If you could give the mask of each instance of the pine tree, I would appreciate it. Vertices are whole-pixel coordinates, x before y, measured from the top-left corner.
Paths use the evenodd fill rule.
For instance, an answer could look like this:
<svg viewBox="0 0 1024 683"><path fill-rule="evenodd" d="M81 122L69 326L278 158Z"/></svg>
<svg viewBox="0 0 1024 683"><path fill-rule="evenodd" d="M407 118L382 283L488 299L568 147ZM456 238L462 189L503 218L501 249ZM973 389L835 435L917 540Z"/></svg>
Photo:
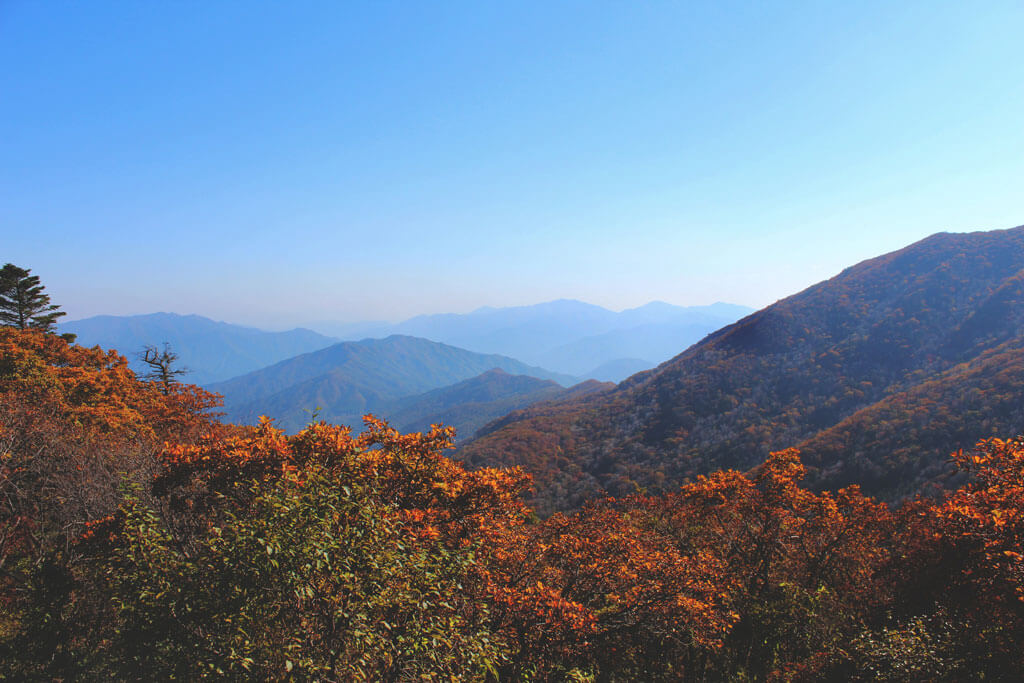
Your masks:
<svg viewBox="0 0 1024 683"><path fill-rule="evenodd" d="M0 325L16 327L23 330L30 329L53 333L56 323L56 319L64 315L57 305L50 303L50 297L46 294L38 276L31 276L29 271L8 263L0 270Z"/></svg>

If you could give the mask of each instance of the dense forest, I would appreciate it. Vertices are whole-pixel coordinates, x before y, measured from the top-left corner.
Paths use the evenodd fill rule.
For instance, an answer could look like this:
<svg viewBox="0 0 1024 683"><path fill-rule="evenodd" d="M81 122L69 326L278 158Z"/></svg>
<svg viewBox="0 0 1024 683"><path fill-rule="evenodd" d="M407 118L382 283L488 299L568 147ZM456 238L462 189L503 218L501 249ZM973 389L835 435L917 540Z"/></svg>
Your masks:
<svg viewBox="0 0 1024 683"><path fill-rule="evenodd" d="M321 421L289 437L268 421L246 428L219 423L216 396L174 380L138 379L116 352L84 348L45 331L0 328L0 656L5 680L225 678L284 680L802 680L1015 679L1024 663L1018 646L1024 633L1024 442L992 439L952 456L968 481L944 497L890 507L862 495L856 487L818 494L801 486L804 468L797 450L775 452L750 473L719 470L661 495L593 501L574 513L539 519L521 500L531 480L521 468L468 470L444 454L453 442L449 428L404 435L371 418L363 435Z"/></svg>
<svg viewBox="0 0 1024 683"><path fill-rule="evenodd" d="M457 457L473 466L522 466L534 475L538 491L530 502L542 512L573 509L594 497L671 492L688 479L724 468L751 469L776 450L799 446L808 468L808 484L817 491L857 484L870 494L892 502L924 490L954 486L961 480L947 458L949 451L970 447L980 439L1024 432L1024 403L1020 399L1024 365L1024 227L1008 230L961 234L937 234L901 250L855 265L834 277L727 326L657 368L628 379L612 391L531 406L483 427L480 437L459 449Z"/></svg>

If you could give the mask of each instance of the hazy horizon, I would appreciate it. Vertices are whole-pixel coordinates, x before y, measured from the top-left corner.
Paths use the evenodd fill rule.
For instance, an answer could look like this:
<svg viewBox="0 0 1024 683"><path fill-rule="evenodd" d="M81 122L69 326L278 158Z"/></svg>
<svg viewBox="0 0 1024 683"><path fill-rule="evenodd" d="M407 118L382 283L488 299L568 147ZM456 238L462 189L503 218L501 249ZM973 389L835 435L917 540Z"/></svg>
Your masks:
<svg viewBox="0 0 1024 683"><path fill-rule="evenodd" d="M59 324L71 323L103 316L126 317L168 314L182 316L198 315L216 322L251 327L268 331L282 331L302 327L312 328L319 324L361 325L367 324L395 325L422 316L445 315L465 315L488 309L515 308L526 308L565 301L570 301L590 305L600 305L577 299L560 298L547 301L504 307L496 307L487 305L479 306L469 310L457 311L442 310L417 313L411 316L389 320L379 319L331 319L307 320L294 324L278 324L270 318L264 325L231 319L216 318L191 311L182 311L160 310L120 313L97 313L92 315L73 318L69 316L60 319ZM643 304L617 309L600 306L615 313L620 313L653 304L664 304L686 308L702 308L721 304L758 310L742 303L717 301L701 304L675 304L655 299Z"/></svg>
<svg viewBox="0 0 1024 683"><path fill-rule="evenodd" d="M775 7L704 4L340 5L258 3L7 3L0 10L0 222L5 226L2 259L33 270L71 319L173 310L273 330L317 320L402 320L422 313L459 312L572 298L621 311L656 299L689 306L724 301L760 308L834 275L849 265L908 245L933 233L1010 228L1024 223L1024 61L1018 57L1024 5L1009 1L979 5L786 3Z"/></svg>

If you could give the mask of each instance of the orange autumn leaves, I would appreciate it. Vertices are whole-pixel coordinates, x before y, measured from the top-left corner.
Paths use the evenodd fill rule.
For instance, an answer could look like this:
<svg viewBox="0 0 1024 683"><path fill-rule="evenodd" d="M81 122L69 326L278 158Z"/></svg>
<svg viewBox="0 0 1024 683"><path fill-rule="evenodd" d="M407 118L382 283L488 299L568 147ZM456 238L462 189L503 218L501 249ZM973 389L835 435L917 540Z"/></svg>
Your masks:
<svg viewBox="0 0 1024 683"><path fill-rule="evenodd" d="M287 436L264 417L258 426L241 430L230 436L210 435L193 444L169 444L163 453L161 470L153 482L158 494L199 497L221 495L230 491L235 483L267 479L313 467L344 484L371 487L379 501L400 510L410 522L443 526L448 536L464 539L470 532L480 532L482 526L523 519L527 511L520 498L530 479L519 469L466 471L463 466L442 454L452 447L453 430L439 427L427 433L400 434L382 421L367 416L363 433L355 438L349 428L320 423L313 424L294 436Z"/></svg>
<svg viewBox="0 0 1024 683"><path fill-rule="evenodd" d="M537 521L520 500L529 478L519 470L468 470L442 454L452 439L449 429L403 435L371 417L362 436L345 428L316 423L294 437L285 435L266 421L244 433L166 449L155 489L196 514L234 495L237 482L321 472L340 485L368 491L406 533L409 547L472 552L474 560L461 589L471 604L486 605L486 624L505 654L497 678L555 679L573 672L603 673L611 680L676 680L689 677L800 680L857 676L877 669L881 650L893 671L913 668L920 653L905 644L908 632L925 640L922 652L936 649L926 638L947 638L942 661L962 672L978 666L978 656L994 671L1012 668L1019 658L1012 644L1024 625L1020 611L1024 446L1016 441L989 440L956 461L977 474L976 480L939 501L916 501L895 509L862 495L856 487L819 494L801 487L804 468L795 450L777 452L751 474L722 471L698 478L671 495L595 501L576 513ZM920 635L924 623L942 633Z"/></svg>
<svg viewBox="0 0 1024 683"><path fill-rule="evenodd" d="M530 480L520 469L470 471L442 454L451 445L452 431L438 427L425 434L400 434L378 419L366 418L366 432L355 438L347 428L315 423L295 436L286 436L266 419L246 434L208 438L190 446L168 446L153 490L170 501L179 514L202 514L217 520L216 507L233 504L240 481L270 480L314 471L344 486L366 491L407 530L411 546L440 546L455 550L471 549L478 559L463 589L488 606L495 635L509 645L506 673L516 676L570 663L584 667L599 649L624 651L633 647L620 640L667 638L710 645L718 643L735 616L722 608L713 577L721 567L711 555L681 553L670 538L647 526L646 517L599 504L574 517L560 516L538 524L521 500Z"/></svg>
<svg viewBox="0 0 1024 683"><path fill-rule="evenodd" d="M184 442L219 428L209 411L220 403L219 397L193 386L176 386L166 394L152 383L139 381L118 353L73 345L55 334L0 327L0 550L0 567L19 558L35 561L62 538L64 545L83 530L86 522L114 512L120 503L119 487L123 480L149 480L156 452L165 440Z"/></svg>
<svg viewBox="0 0 1024 683"><path fill-rule="evenodd" d="M178 664L178 658L151 654L188 651L193 641L169 642L177 634L205 642L265 643L266 662L237 660L274 679L280 648L305 646L287 655L295 671L328 671L342 679L371 680L383 672L405 681L417 666L470 680L785 680L939 678L954 680L980 672L997 679L1020 669L1024 621L1024 442L992 439L953 457L971 480L942 498L915 500L893 508L862 495L856 487L821 493L803 487L804 467L796 450L777 451L752 472L720 471L695 478L670 494L592 501L576 512L539 520L523 502L532 482L522 469L470 469L446 456L454 434L440 425L425 433L403 434L368 416L363 433L319 422L288 436L266 418L256 427L221 426L209 414L217 399L195 387L176 387L168 394L134 378L119 355L69 345L53 335L0 331L0 469L5 505L0 523L0 586L6 611L0 645L10 662L46 642L38 661L17 659L25 676L64 678L109 672L104 662ZM214 566L238 602L236 615L203 582ZM110 593L126 565L139 572L139 592ZM194 570L188 594L168 566ZM266 632L234 632L241 614ZM194 601L204 601L217 623L202 623ZM339 653L339 645L365 636L365 648ZM148 552L162 561L121 565ZM142 645L132 632L153 621ZM92 651L103 653L91 665L80 662ZM122 643L136 660L112 649Z"/></svg>
<svg viewBox="0 0 1024 683"><path fill-rule="evenodd" d="M139 381L128 367L127 360L116 352L70 344L57 335L0 327L0 399L8 412L16 410L16 406L29 406L39 419L57 419L68 424L101 433L162 439L185 439L210 429L209 411L220 404L220 398L193 385L175 385L167 395L153 383Z"/></svg>
<svg viewBox="0 0 1024 683"><path fill-rule="evenodd" d="M973 474L973 482L957 490L936 508L937 525L943 532L943 540L951 546L959 559L957 575L952 579L967 600L979 603L984 599L985 609L995 610L1005 618L1019 618L1024 611L1024 440L989 439L973 452L956 452L953 457L961 468Z"/></svg>

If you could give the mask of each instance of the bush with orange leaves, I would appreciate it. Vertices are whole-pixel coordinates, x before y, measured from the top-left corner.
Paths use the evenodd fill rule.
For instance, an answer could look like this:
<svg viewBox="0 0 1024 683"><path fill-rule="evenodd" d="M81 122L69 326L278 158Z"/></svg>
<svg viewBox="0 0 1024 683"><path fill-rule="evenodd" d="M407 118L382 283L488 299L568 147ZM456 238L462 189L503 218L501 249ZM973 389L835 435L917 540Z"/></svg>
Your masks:
<svg viewBox="0 0 1024 683"><path fill-rule="evenodd" d="M520 495L529 485L529 478L520 469L467 471L462 465L444 456L444 451L453 447L453 429L437 427L426 433L400 434L382 421L367 415L364 433L354 438L350 428L318 422L290 437L264 417L257 426L229 436L214 434L191 444L169 444L162 455L162 465L153 482L153 493L169 502L172 510L201 517L213 507L232 503L237 482L265 481L316 466L341 483L368 487L379 502L401 511L408 521L432 536L434 530L449 543L466 543L483 537L490 529L521 521L528 515Z"/></svg>
<svg viewBox="0 0 1024 683"><path fill-rule="evenodd" d="M151 382L139 382L118 353L73 345L57 335L4 327L0 329L0 549L0 568L4 567L14 546L37 553L45 552L53 540L47 538L58 530L64 541L77 535L85 522L116 510L121 498L117 487L124 477L141 481L151 476L157 462L156 454L165 440L188 441L216 428L211 409L220 404L220 398L193 386L182 385L166 395Z"/></svg>
<svg viewBox="0 0 1024 683"><path fill-rule="evenodd" d="M193 385L178 385L167 395L153 382L139 381L128 367L126 359L115 351L104 351L98 347L88 348L70 344L58 335L0 327L0 396L9 403L14 402L33 407L40 421L49 421L56 417L72 425L121 438L130 437L164 440L188 441L211 428L211 410L220 404L220 398Z"/></svg>
<svg viewBox="0 0 1024 683"><path fill-rule="evenodd" d="M157 465L157 455L165 439L189 440L218 427L209 410L219 404L219 398L198 388L183 386L166 395L151 383L138 381L127 366L127 361L115 352L77 346L54 334L0 327L0 601L7 606L8 627L15 628L20 616L17 606L27 595L30 575L46 565L51 576L60 575L75 556L73 540L81 534L87 522L115 512L122 502L120 487L124 480L148 483Z"/></svg>
<svg viewBox="0 0 1024 683"><path fill-rule="evenodd" d="M973 452L957 452L953 457L960 467L974 476L974 481L954 492L937 510L944 523L944 535L965 565L953 579L960 590L967 591L966 602L973 605L989 620L993 609L1019 620L1024 614L1024 440L989 439L980 443Z"/></svg>
<svg viewBox="0 0 1024 683"><path fill-rule="evenodd" d="M943 654L948 663L955 663L962 677L982 669L990 679L1015 679L1024 667L1024 653L1019 645L1024 641L1024 439L990 439L981 441L973 450L953 453L954 462L972 477L970 482L950 494L944 501L919 513L915 535L923 539L914 546L915 553L908 558L915 563L916 573L902 578L911 587L932 598L916 608L948 634Z"/></svg>
<svg viewBox="0 0 1024 683"><path fill-rule="evenodd" d="M515 530L515 541L495 548L498 562L491 569L501 590L497 596L497 610L518 648L504 673L509 680L547 678L562 670L576 670L608 680L677 680L692 673L694 652L717 649L735 619L717 595L716 580L723 566L702 550L681 549L655 525L636 501L617 502L609 500L587 506L574 516L558 515L538 524L521 526Z"/></svg>
<svg viewBox="0 0 1024 683"><path fill-rule="evenodd" d="M463 465L443 455L453 445L453 430L437 426L427 433L400 434L382 421L367 415L364 432L356 438L348 428L318 422L289 437L266 419L243 435L209 437L194 445L168 446L152 490L168 504L169 519L177 537L185 539L203 535L197 524L209 526L249 506L253 490L237 484L248 481L271 482L291 477L299 482L313 470L342 486L364 492L378 509L387 511L408 535L408 546L444 553L471 553L474 558L460 584L463 598L486 606L493 638L506 644L498 664L503 672L521 669L526 659L533 674L561 668L571 644L584 640L592 616L584 607L563 597L558 586L545 587L539 581L512 581L513 567L531 532L527 528L530 512L521 500L531 481L520 469L467 471ZM541 648L536 634L556 632Z"/></svg>
<svg viewBox="0 0 1024 683"><path fill-rule="evenodd" d="M840 644L859 630L885 594L875 579L880 569L888 559L893 518L887 507L861 495L855 486L835 493L816 494L799 486L805 470L794 449L774 453L749 477L735 471L720 471L683 486L679 493L647 501L646 506L664 534L674 539L678 548L705 553L707 565L720 567L713 581L718 600L736 619L724 638L722 650L698 657L693 675L705 679L795 679L814 680L836 675L846 664Z"/></svg>

